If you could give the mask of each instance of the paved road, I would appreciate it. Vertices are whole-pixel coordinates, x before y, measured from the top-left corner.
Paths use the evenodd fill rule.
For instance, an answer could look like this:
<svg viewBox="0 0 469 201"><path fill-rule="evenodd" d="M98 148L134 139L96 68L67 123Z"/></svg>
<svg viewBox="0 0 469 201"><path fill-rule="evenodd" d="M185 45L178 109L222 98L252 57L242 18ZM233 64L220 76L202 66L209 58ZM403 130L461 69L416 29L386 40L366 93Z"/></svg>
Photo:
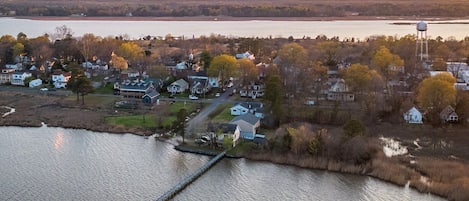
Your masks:
<svg viewBox="0 0 469 201"><path fill-rule="evenodd" d="M190 133L196 131L194 130L200 129L203 124L203 123L207 118L209 114L213 111L221 104L233 101L229 100L229 96L228 89L226 92L222 94L218 97L214 99L207 99L206 102L211 104L202 109L196 116L189 120L186 127L186 133Z"/></svg>

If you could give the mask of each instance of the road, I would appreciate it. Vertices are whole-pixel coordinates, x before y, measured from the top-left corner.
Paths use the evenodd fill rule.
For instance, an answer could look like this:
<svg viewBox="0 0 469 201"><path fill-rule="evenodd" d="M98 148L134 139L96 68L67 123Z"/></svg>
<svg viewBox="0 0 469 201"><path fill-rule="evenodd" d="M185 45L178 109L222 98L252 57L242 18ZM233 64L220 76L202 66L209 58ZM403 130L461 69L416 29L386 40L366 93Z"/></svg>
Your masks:
<svg viewBox="0 0 469 201"><path fill-rule="evenodd" d="M199 100L199 101L203 101L210 104L202 109L197 115L189 120L186 127L186 133L191 133L197 130L198 129L200 129L204 122L207 118L209 114L215 110L219 105L223 103L232 102L229 98L229 90L228 90L222 94L218 97L214 99Z"/></svg>

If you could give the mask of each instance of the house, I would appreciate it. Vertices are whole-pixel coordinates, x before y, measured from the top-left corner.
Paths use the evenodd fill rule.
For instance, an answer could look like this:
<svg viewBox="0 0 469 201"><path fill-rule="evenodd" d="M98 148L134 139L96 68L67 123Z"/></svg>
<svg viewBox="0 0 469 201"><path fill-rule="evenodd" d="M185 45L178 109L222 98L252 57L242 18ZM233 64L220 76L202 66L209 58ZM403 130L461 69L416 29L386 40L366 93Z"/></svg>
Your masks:
<svg viewBox="0 0 469 201"><path fill-rule="evenodd" d="M29 87L32 88L37 87L42 85L42 80L40 79L34 79L36 80L31 80L29 83Z"/></svg>
<svg viewBox="0 0 469 201"><path fill-rule="evenodd" d="M462 75L464 71L469 71L469 67L467 63L463 62L448 62L446 63L447 69L447 71L453 74L456 79L460 82L462 81Z"/></svg>
<svg viewBox="0 0 469 201"><path fill-rule="evenodd" d="M208 77L200 76L188 76L190 87L191 94L197 94L199 95L204 94L210 91L211 89L211 85L209 84Z"/></svg>
<svg viewBox="0 0 469 201"><path fill-rule="evenodd" d="M253 140L255 137L257 128L260 127L260 118L259 118L254 115L250 113L246 113L248 114L241 115L234 118L230 121L231 124L235 124L239 126L241 138L249 140Z"/></svg>
<svg viewBox="0 0 469 201"><path fill-rule="evenodd" d="M440 113L440 117L443 122L449 123L453 123L458 121L458 116L454 109L454 108L449 105L447 107L443 109Z"/></svg>
<svg viewBox="0 0 469 201"><path fill-rule="evenodd" d="M11 84L14 85L22 86L26 85L24 83L25 79L32 76L32 74L28 72L20 71L16 71L12 73Z"/></svg>
<svg viewBox="0 0 469 201"><path fill-rule="evenodd" d="M346 102L350 101L354 101L354 94L351 92L350 91L344 80L345 79L338 79L338 80L332 83L327 95L327 100L334 101L342 101Z"/></svg>
<svg viewBox="0 0 469 201"><path fill-rule="evenodd" d="M264 117L263 108L263 104L259 102L241 102L243 103L238 103L234 105L234 106L230 108L231 114L231 115L236 116L243 115L249 113L253 114L254 115L259 118L263 118Z"/></svg>
<svg viewBox="0 0 469 201"><path fill-rule="evenodd" d="M412 107L412 108L405 113L404 113L403 117L406 123L415 124L421 124L423 123L422 118L422 113L419 111L414 107Z"/></svg>
<svg viewBox="0 0 469 201"><path fill-rule="evenodd" d="M182 93L186 90L189 89L189 83L183 79L179 79L172 83L167 87L167 91L170 93Z"/></svg>
<svg viewBox="0 0 469 201"><path fill-rule="evenodd" d="M208 127L208 132L210 132L212 136L213 135L217 136L217 144L222 145L226 141L224 140L229 140L233 147L235 147L239 139L240 135L240 129L238 125L229 123L221 123L219 124L209 124Z"/></svg>
<svg viewBox="0 0 469 201"><path fill-rule="evenodd" d="M265 88L264 84L255 82L252 82L246 87L240 90L240 96L243 97L250 97L253 99L255 99L264 95L264 88Z"/></svg>
<svg viewBox="0 0 469 201"><path fill-rule="evenodd" d="M241 59L246 58L252 61L253 60L255 60L254 54L252 54L248 51L247 51L244 53L237 54L235 55L236 59Z"/></svg>
<svg viewBox="0 0 469 201"><path fill-rule="evenodd" d="M12 75L15 70L14 69L10 69L4 68L6 69L2 69L0 75L0 84L5 84L3 83L11 82L12 79Z"/></svg>
<svg viewBox="0 0 469 201"><path fill-rule="evenodd" d="M52 75L52 81L55 88L66 88L66 85L69 80L71 77L71 73L66 73L58 71L59 72L54 72Z"/></svg>
<svg viewBox="0 0 469 201"><path fill-rule="evenodd" d="M141 100L145 103L150 104L155 103L157 99L158 99L160 95L156 90L154 86L152 81L135 80L131 81L130 80L126 80L121 83L118 83L113 86L120 91L119 92L119 93L123 99L136 102L136 101Z"/></svg>

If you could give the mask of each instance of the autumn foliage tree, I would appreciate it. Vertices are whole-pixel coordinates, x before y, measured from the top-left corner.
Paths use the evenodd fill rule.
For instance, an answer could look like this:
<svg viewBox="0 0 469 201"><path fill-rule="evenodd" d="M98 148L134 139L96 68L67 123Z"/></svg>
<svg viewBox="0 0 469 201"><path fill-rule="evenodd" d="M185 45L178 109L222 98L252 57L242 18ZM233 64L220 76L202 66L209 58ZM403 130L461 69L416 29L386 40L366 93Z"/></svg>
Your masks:
<svg viewBox="0 0 469 201"><path fill-rule="evenodd" d="M224 54L219 56L214 57L210 64L207 74L212 77L219 77L221 82L221 88L224 88L227 77L228 78L235 75L237 68L237 61L235 57L228 55Z"/></svg>
<svg viewBox="0 0 469 201"><path fill-rule="evenodd" d="M422 81L418 88L417 101L420 107L424 109L427 113L427 117L432 124L439 124L440 120L439 118L439 114L446 106L454 104L456 100L456 94L457 92L454 86L456 80L451 74L447 73L442 73L431 77L427 78Z"/></svg>
<svg viewBox="0 0 469 201"><path fill-rule="evenodd" d="M236 62L238 63L239 75L242 80L242 85L245 86L249 83L249 82L257 80L258 70L255 64L250 60L246 58L242 58L244 59L240 59Z"/></svg>
<svg viewBox="0 0 469 201"><path fill-rule="evenodd" d="M381 73L385 79L386 84L386 88L389 80L404 68L404 62L398 55L391 53L389 49L384 46L380 46L380 47L374 55L371 62L374 67L381 72Z"/></svg>

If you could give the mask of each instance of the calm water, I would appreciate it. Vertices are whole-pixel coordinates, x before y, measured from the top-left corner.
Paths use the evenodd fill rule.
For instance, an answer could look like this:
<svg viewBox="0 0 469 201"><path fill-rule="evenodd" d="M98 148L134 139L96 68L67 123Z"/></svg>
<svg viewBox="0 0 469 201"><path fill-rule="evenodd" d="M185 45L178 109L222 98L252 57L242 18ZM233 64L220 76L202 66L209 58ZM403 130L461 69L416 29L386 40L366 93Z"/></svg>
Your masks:
<svg viewBox="0 0 469 201"><path fill-rule="evenodd" d="M15 36L20 32L24 33L30 38L36 37L48 33L55 33L55 27L65 25L73 30L75 36L81 36L86 33L92 33L99 36L117 36L126 34L132 39L140 38L147 35L164 37L168 34L175 36L183 36L187 38L206 36L213 34L218 34L230 37L285 37L293 36L294 38L311 37L315 38L318 35L323 34L329 37L337 36L341 39L346 38L354 38L362 40L373 35L402 36L410 34L416 34L416 25L393 25L394 22L408 22L415 23L418 21L378 20L334 21L219 21L106 21L102 20L98 21L61 21L50 21L7 18L0 18L0 35L9 34ZM428 37L433 39L439 36L444 38L453 37L460 40L469 35L469 24L434 24L432 23L451 22L469 22L469 20L461 20L457 21L434 21L428 24Z"/></svg>
<svg viewBox="0 0 469 201"><path fill-rule="evenodd" d="M179 152L174 150L172 145L130 134L123 135L91 132L90 131L43 127L38 128L0 127L0 200L134 200L155 200L179 180L189 174L209 160L209 157ZM443 200L437 197L426 194L421 194L411 189L399 187L367 177L318 171L239 159L224 159L173 199L175 200L322 200L326 201L347 200Z"/></svg>

